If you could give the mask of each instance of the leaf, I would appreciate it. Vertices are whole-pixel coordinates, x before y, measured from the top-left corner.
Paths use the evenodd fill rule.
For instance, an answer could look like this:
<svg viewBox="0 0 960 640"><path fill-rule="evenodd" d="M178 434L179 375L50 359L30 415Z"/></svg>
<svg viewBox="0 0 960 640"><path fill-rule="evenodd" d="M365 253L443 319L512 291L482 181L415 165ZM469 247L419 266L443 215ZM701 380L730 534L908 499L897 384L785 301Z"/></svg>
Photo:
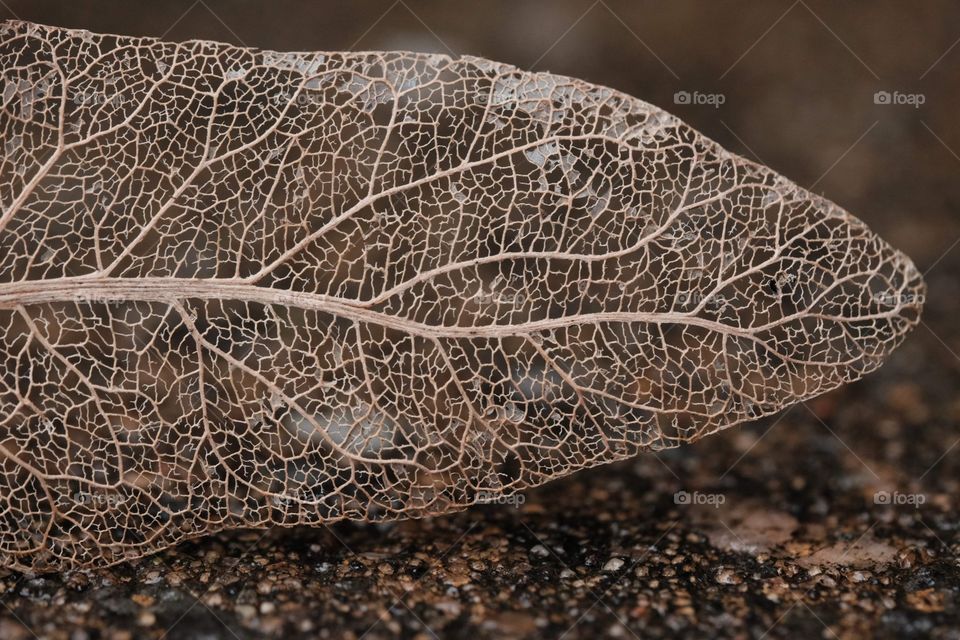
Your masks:
<svg viewBox="0 0 960 640"><path fill-rule="evenodd" d="M0 514L0 553L5 566L38 571L119 562L221 529L419 517L495 500L570 472L689 441L822 393L875 369L918 320L924 284L913 264L840 208L764 168L730 153L658 108L604 87L479 59L408 53L275 53L200 41L173 43L8 22L2 27L2 214L0 218Z"/></svg>

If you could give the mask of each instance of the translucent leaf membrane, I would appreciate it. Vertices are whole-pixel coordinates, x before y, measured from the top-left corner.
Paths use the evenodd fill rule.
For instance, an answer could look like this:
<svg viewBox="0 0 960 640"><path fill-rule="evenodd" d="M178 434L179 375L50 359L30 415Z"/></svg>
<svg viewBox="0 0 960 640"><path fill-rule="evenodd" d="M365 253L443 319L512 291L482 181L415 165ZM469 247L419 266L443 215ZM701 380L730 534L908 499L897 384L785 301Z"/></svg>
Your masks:
<svg viewBox="0 0 960 640"><path fill-rule="evenodd" d="M837 387L876 368L918 320L924 287L915 266L848 213L767 169L728 152L660 109L605 87L474 58L405 53L276 53L207 42L172 43L6 22L0 39L2 160L0 182L0 556L6 566L39 571L118 562L222 529L429 516L498 498L573 471L689 441Z"/></svg>

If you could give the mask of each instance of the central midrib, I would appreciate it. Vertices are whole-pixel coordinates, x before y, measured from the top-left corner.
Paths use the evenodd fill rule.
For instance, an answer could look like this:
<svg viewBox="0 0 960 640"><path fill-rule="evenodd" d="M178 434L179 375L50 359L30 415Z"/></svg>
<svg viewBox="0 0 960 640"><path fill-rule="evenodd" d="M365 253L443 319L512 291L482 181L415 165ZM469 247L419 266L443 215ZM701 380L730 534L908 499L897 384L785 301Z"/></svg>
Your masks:
<svg viewBox="0 0 960 640"><path fill-rule="evenodd" d="M371 323L425 337L500 337L529 335L538 331L587 323L614 322L638 322L660 324L683 324L754 339L756 331L731 326L690 314L670 312L600 312L508 324L469 326L433 325L373 310L364 304L322 294L287 291L260 286L235 279L131 278L105 278L97 279L80 277L57 280L8 283L0 284L0 309L10 309L19 306L60 302L110 303L132 301L158 302L162 303L195 299L220 299L286 306L319 311L358 321Z"/></svg>

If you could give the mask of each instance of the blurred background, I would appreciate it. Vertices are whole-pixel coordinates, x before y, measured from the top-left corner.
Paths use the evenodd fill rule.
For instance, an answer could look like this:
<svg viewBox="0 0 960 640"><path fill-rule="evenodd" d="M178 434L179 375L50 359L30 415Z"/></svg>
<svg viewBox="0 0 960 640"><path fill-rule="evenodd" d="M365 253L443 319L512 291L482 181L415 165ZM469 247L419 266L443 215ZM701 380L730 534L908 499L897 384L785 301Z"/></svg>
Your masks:
<svg viewBox="0 0 960 640"><path fill-rule="evenodd" d="M189 544L131 566L59 576L5 575L0 582L0 636L6 638L199 637L258 638L282 632L290 637L755 637L959 637L960 569L958 558L960 442L960 150L960 5L946 0L859 2L657 0L332 1L170 0L165 2L0 0L0 16L92 31L180 39L200 38L281 50L412 50L475 55L608 85L666 109L736 153L759 161L849 210L914 259L930 286L923 322L878 374L767 421L731 429L694 445L579 474L528 493L520 505L489 505L446 518L376 527L347 524L315 531L236 532Z"/></svg>

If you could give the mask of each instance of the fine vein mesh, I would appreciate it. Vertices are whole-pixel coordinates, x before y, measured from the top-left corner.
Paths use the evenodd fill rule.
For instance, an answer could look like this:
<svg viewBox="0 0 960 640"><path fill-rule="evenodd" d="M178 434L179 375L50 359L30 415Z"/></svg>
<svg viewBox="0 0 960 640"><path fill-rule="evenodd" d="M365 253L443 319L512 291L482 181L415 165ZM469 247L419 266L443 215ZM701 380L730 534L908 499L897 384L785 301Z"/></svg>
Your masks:
<svg viewBox="0 0 960 640"><path fill-rule="evenodd" d="M924 284L912 263L843 210L765 168L729 153L664 111L614 90L547 73L532 73L478 58L405 53L278 53L198 41L174 43L7 22L0 29L0 128L3 146L0 185L0 563L40 571L117 562L225 528L327 523L344 518L375 521L444 513L534 486L572 471L687 442L837 387L876 368L918 320Z"/></svg>

